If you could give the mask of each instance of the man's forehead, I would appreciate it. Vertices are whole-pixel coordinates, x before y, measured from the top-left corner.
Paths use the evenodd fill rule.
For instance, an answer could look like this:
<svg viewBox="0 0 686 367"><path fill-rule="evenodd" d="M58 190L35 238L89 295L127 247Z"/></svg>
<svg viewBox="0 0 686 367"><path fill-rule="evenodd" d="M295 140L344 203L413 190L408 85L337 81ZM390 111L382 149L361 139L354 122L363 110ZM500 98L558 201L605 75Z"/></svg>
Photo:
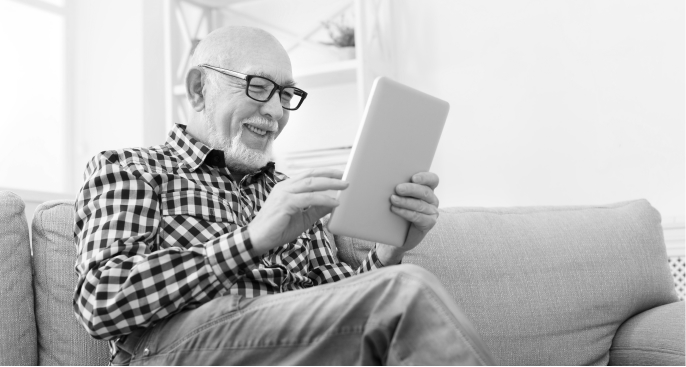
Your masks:
<svg viewBox="0 0 686 367"><path fill-rule="evenodd" d="M250 75L255 75L267 78L281 85L293 85L290 56L279 42L271 35L261 30L240 27L234 28L227 29L227 36L218 44L216 53L219 58L219 67Z"/></svg>
<svg viewBox="0 0 686 367"><path fill-rule="evenodd" d="M252 68L248 67L245 71L239 71L249 75L254 75L264 77L273 81L281 85L288 86L295 86L295 81L289 76L283 72L276 72L267 70L260 68Z"/></svg>

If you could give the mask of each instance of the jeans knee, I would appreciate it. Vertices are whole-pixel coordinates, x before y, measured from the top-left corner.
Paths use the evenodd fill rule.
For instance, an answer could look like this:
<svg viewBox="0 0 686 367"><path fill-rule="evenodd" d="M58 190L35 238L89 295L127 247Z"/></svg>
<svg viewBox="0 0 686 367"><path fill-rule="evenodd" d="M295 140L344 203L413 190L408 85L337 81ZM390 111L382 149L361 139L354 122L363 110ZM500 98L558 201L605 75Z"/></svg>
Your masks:
<svg viewBox="0 0 686 367"><path fill-rule="evenodd" d="M432 273L424 268L417 265L411 264L402 264L391 267L393 273L400 277L406 277L419 282L420 285L431 287L438 287L442 286L440 280Z"/></svg>

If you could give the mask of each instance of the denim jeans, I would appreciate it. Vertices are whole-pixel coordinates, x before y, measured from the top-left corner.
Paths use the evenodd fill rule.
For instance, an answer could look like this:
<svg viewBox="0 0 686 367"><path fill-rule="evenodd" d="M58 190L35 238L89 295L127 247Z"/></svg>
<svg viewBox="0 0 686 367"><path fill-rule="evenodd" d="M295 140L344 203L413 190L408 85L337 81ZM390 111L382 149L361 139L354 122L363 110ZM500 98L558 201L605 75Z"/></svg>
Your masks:
<svg viewBox="0 0 686 367"><path fill-rule="evenodd" d="M418 266L404 264L384 268L333 283L300 290L248 299L241 296L229 295L215 299L196 309L184 311L140 332L132 334L119 344L121 349L112 364L151 365L480 365L496 363L470 323L435 276Z"/></svg>

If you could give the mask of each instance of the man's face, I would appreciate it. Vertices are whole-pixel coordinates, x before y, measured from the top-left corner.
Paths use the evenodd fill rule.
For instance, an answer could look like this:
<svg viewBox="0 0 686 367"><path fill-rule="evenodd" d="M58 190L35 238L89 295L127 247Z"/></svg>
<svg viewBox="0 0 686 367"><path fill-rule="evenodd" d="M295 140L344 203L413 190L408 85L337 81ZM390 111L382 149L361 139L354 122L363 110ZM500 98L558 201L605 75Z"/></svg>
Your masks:
<svg viewBox="0 0 686 367"><path fill-rule="evenodd" d="M246 81L206 69L206 73L216 73L212 76L215 81L205 92L206 100L204 115L210 148L223 150L227 165L231 171L244 174L252 172L266 165L271 158L273 141L280 133L288 122L289 111L282 108L277 92L266 102L258 102L247 96L245 91ZM249 75L262 75L282 85L292 80L290 63L276 57L254 62L249 62L238 70L229 69Z"/></svg>

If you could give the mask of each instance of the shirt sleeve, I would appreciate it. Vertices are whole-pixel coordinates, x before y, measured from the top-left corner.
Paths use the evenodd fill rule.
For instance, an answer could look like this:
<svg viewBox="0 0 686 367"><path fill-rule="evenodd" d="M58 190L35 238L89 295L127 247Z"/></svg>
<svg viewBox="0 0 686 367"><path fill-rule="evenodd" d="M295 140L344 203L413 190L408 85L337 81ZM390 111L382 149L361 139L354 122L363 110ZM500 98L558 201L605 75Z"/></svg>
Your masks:
<svg viewBox="0 0 686 367"><path fill-rule="evenodd" d="M85 182L75 202L75 222L74 231L77 254L75 269L78 276L73 302L74 311L80 322L94 338L108 340L127 334L140 327L146 327L160 319L178 312L187 307L204 303L226 290L241 277L244 270L260 259L255 254L246 228L239 228L206 243L184 248L175 247L159 249L156 239L160 224L160 204L155 188L155 182L150 174L128 169L120 164L116 152L103 152L91 160L86 169Z"/></svg>
<svg viewBox="0 0 686 367"><path fill-rule="evenodd" d="M333 282L358 274L374 270L383 267L376 253L376 246L372 248L363 262L357 269L353 270L348 264L337 261L333 254L329 240L326 235L320 219L308 232L311 249L309 253L310 270L308 276L315 285Z"/></svg>

